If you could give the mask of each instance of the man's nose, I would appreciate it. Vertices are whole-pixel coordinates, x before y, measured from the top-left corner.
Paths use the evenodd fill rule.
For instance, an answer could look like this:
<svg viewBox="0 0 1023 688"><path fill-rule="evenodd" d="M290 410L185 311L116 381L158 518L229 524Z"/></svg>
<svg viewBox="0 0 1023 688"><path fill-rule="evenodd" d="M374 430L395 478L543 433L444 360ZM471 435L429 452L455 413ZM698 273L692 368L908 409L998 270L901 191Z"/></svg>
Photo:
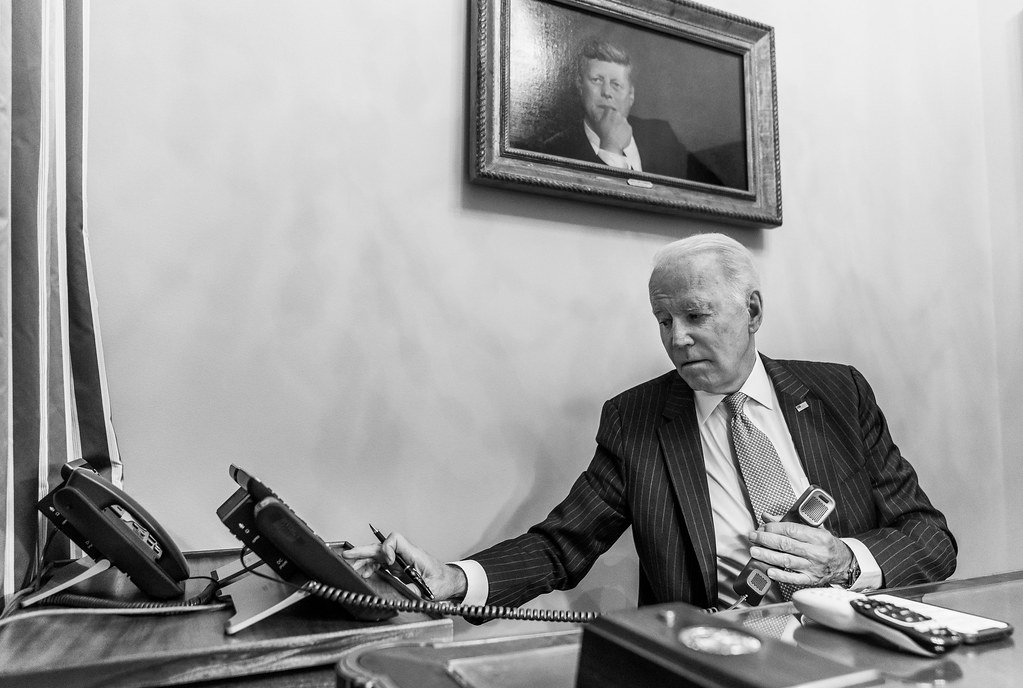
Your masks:
<svg viewBox="0 0 1023 688"><path fill-rule="evenodd" d="M672 345L675 347L683 347L692 345L694 341L686 324L681 319L677 318L672 321Z"/></svg>

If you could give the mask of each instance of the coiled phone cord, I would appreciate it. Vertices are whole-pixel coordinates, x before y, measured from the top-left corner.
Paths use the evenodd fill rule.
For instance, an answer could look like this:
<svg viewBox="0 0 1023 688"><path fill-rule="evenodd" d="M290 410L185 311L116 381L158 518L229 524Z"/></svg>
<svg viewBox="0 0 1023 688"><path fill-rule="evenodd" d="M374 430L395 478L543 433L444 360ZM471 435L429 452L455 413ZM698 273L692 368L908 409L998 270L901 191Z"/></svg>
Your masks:
<svg viewBox="0 0 1023 688"><path fill-rule="evenodd" d="M404 612L462 617L472 619L504 619L549 622L586 623L597 618L599 614L595 612L508 607L485 605L464 605L430 601L387 598L335 588L311 580L301 586L302 590L317 597L346 606L378 611L389 610Z"/></svg>

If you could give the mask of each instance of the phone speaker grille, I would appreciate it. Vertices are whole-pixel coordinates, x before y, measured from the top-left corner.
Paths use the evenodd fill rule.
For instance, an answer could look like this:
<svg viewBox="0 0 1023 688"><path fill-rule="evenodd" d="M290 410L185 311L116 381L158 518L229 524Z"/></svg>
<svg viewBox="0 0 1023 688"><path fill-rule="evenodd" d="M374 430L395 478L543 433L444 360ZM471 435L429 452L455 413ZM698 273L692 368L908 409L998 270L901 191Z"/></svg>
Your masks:
<svg viewBox="0 0 1023 688"><path fill-rule="evenodd" d="M757 569L754 569L747 580L749 587L759 594L762 595L766 594L770 587L772 582L770 578Z"/></svg>
<svg viewBox="0 0 1023 688"><path fill-rule="evenodd" d="M805 521L814 525L820 525L826 517L829 512L828 505L819 498L809 500L803 506L800 511L803 516Z"/></svg>

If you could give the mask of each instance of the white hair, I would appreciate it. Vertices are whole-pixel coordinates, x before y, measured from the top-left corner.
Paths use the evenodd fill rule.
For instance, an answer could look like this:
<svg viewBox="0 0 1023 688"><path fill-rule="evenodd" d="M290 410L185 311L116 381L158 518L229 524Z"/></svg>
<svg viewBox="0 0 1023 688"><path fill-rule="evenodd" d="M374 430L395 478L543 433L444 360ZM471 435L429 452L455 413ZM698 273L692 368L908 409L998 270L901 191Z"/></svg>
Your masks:
<svg viewBox="0 0 1023 688"><path fill-rule="evenodd" d="M751 294L760 289L760 278L751 252L739 242L723 234L710 233L694 235L671 243L661 248L654 256L651 281L659 271L670 270L683 259L702 254L711 254L715 256L729 284L732 296L741 304L745 304Z"/></svg>

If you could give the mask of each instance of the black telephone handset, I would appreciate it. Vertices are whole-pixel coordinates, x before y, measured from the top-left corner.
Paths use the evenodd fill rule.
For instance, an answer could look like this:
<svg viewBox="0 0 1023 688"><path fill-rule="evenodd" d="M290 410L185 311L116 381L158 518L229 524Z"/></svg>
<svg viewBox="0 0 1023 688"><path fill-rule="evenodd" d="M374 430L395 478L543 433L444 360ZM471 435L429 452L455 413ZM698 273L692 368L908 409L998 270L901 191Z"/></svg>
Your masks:
<svg viewBox="0 0 1023 688"><path fill-rule="evenodd" d="M139 589L154 598L169 599L184 595L185 581L190 575L188 566L182 554L170 537L145 509L122 490L110 483L82 459L62 466L60 475L64 481L37 503L37 509L53 522L57 528L95 560L105 559L127 575Z"/></svg>
<svg viewBox="0 0 1023 688"><path fill-rule="evenodd" d="M811 484L800 496L781 520L785 522L801 523L815 527L820 527L836 506L834 498L821 488ZM752 606L757 606L770 589L773 583L767 574L767 564L751 558L740 572L733 587L740 600Z"/></svg>
<svg viewBox="0 0 1023 688"><path fill-rule="evenodd" d="M381 592L375 589L345 560L332 549L267 486L238 467L232 465L229 472L240 488L216 511L221 520L236 537L256 554L282 579L299 587L312 580L334 588L375 597ZM376 609L341 606L346 613L357 620L376 621L395 616L397 612L391 609Z"/></svg>

